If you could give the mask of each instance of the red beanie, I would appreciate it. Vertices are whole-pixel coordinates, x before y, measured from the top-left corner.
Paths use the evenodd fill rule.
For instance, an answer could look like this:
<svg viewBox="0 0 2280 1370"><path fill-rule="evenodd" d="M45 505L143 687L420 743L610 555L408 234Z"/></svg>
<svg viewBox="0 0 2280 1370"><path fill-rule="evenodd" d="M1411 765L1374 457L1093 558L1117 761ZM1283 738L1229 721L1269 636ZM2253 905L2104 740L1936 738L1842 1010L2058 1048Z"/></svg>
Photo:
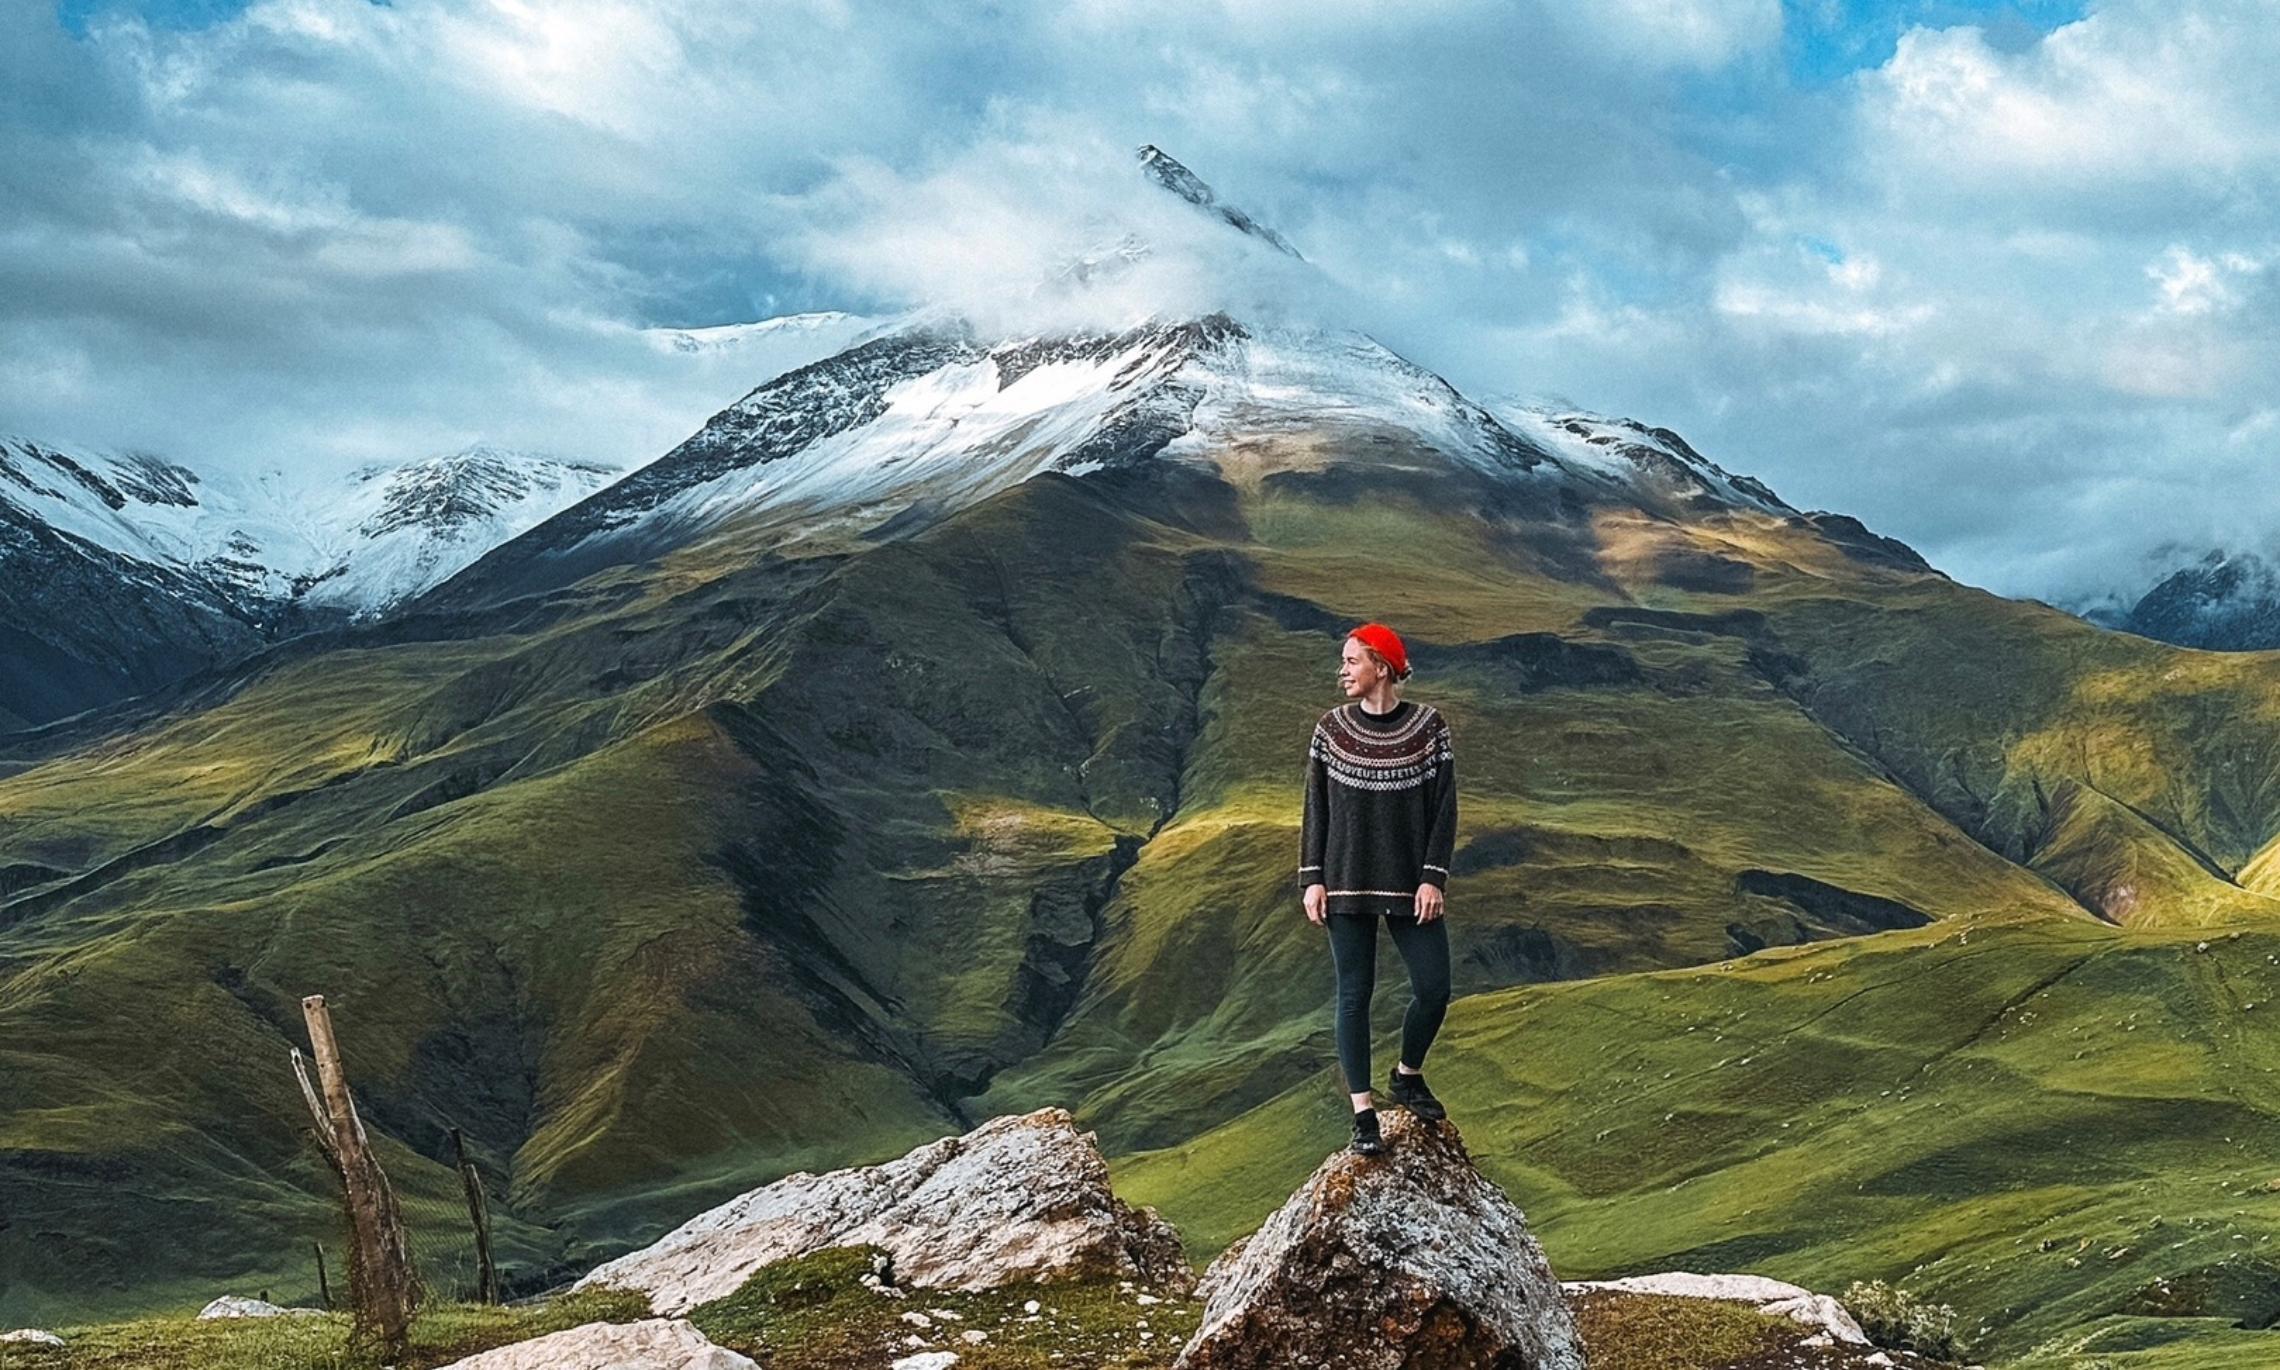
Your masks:
<svg viewBox="0 0 2280 1370"><path fill-rule="evenodd" d="M1391 628L1380 623L1370 622L1353 629L1349 635L1378 653L1392 669L1397 680L1406 678L1410 671L1403 642Z"/></svg>

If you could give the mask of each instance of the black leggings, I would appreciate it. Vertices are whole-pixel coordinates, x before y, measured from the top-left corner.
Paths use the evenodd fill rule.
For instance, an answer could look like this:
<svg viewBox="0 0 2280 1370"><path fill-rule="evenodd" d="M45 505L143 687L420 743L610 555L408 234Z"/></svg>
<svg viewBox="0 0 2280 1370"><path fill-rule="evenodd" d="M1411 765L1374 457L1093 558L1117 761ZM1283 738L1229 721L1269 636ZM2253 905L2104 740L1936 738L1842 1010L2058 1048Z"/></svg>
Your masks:
<svg viewBox="0 0 2280 1370"><path fill-rule="evenodd" d="M1408 970L1412 997L1403 1017L1402 1062L1421 1071L1425 1055L1443 1020L1450 996L1451 974L1445 915L1420 924L1414 914L1339 913L1326 916L1337 983L1335 1042L1349 1092L1358 1093L1370 1089L1370 1003L1376 976L1377 924L1382 920Z"/></svg>

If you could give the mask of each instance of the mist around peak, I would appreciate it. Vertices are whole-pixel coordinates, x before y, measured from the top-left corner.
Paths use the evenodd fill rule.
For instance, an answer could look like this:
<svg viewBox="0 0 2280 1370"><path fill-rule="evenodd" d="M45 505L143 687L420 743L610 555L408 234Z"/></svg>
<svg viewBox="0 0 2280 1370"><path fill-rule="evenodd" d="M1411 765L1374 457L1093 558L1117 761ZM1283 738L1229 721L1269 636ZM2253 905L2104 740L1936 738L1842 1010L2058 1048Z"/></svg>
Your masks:
<svg viewBox="0 0 2280 1370"><path fill-rule="evenodd" d="M962 320L984 337L1120 332L1151 320L1190 319L1220 313L1271 327L1349 327L1359 315L1336 285L1275 230L1233 204L1193 171L1150 144L1136 150L1095 140L1048 142L1001 141L972 148L921 174L905 174L876 162L844 162L827 192L817 227L791 246L804 267L884 309L919 311L914 317Z"/></svg>

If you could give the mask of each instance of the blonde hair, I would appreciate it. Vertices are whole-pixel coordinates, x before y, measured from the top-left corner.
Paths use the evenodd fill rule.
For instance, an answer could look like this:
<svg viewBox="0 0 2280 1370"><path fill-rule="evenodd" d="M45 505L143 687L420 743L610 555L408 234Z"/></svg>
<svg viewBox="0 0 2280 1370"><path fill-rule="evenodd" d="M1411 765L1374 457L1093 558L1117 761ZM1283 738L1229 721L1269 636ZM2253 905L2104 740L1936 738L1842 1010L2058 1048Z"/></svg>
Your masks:
<svg viewBox="0 0 2280 1370"><path fill-rule="evenodd" d="M1407 671L1396 673L1389 662L1376 649L1365 643L1361 644L1368 655L1386 673L1393 676L1394 683L1398 685L1406 681L1413 668Z"/></svg>

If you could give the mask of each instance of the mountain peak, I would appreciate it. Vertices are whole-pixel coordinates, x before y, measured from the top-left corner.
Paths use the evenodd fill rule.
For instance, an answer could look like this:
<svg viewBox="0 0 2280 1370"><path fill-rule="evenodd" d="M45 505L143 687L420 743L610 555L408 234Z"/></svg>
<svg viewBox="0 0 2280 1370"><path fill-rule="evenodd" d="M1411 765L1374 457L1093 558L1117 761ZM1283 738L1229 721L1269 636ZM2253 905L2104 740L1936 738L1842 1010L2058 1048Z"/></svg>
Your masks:
<svg viewBox="0 0 2280 1370"><path fill-rule="evenodd" d="M1753 477L1731 473L1705 457L1670 429L1570 408L1508 402L1495 407L1500 420L1554 453L1571 470L1634 492L1657 491L1693 506L1749 507L1775 516L1796 513L1768 485Z"/></svg>
<svg viewBox="0 0 2280 1370"><path fill-rule="evenodd" d="M367 467L361 474L364 480L384 479L377 506L357 526L357 532L369 540L403 528L424 528L429 535L459 540L471 525L496 519L511 507L573 487L578 498L618 474L615 468L476 443L460 450L392 467Z"/></svg>
<svg viewBox="0 0 2280 1370"><path fill-rule="evenodd" d="M1265 242L1294 259L1305 259L1279 232L1260 223L1239 208L1223 203L1211 187L1182 163L1151 143L1138 148L1138 158L1144 172L1155 184L1202 210L1215 216L1237 230Z"/></svg>

